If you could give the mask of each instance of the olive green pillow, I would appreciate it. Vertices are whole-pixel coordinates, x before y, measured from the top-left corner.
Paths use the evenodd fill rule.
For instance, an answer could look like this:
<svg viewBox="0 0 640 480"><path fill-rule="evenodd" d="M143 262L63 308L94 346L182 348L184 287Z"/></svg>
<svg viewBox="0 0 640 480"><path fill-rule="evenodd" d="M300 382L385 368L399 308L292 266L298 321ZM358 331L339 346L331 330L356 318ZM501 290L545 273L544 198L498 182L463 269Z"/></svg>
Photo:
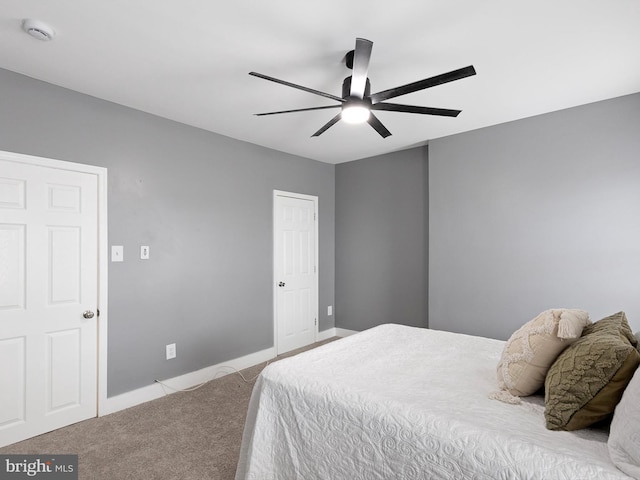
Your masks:
<svg viewBox="0 0 640 480"><path fill-rule="evenodd" d="M640 354L636 348L638 344L629 326L624 312L619 312L586 327L581 338L561 353L549 369L545 382L545 416L547 428L553 430L578 430L610 418L626 387L640 363Z"/></svg>

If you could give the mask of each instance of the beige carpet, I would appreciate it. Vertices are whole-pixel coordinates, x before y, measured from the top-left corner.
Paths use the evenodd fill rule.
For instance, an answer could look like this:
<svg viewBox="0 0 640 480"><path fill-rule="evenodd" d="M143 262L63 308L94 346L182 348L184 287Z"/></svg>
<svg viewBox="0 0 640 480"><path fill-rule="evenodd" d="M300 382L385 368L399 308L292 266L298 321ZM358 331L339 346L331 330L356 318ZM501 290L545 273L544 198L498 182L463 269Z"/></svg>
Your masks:
<svg viewBox="0 0 640 480"><path fill-rule="evenodd" d="M229 480L234 478L247 408L254 382L246 383L235 373L214 380L191 392L181 392L109 415L85 421L0 449L0 454L79 454L79 478L83 480L123 480L127 479L188 480ZM266 364L262 364L242 371L246 379L253 379ZM332 339L278 357L283 358L334 340Z"/></svg>

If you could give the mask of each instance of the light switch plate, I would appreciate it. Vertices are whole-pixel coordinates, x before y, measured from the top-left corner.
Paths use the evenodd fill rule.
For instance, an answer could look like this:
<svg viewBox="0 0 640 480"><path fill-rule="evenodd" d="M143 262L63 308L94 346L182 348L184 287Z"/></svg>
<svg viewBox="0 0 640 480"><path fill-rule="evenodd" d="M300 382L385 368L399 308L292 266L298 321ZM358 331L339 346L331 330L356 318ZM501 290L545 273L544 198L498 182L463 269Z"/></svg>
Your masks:
<svg viewBox="0 0 640 480"><path fill-rule="evenodd" d="M141 246L140 249L140 258L143 259L149 259L149 246Z"/></svg>
<svg viewBox="0 0 640 480"><path fill-rule="evenodd" d="M166 344L166 359L169 360L175 358L176 358L177 355L176 344L174 343L170 344Z"/></svg>
<svg viewBox="0 0 640 480"><path fill-rule="evenodd" d="M114 262L122 262L124 261L123 254L123 246L121 245L112 245L111 250L111 261Z"/></svg>

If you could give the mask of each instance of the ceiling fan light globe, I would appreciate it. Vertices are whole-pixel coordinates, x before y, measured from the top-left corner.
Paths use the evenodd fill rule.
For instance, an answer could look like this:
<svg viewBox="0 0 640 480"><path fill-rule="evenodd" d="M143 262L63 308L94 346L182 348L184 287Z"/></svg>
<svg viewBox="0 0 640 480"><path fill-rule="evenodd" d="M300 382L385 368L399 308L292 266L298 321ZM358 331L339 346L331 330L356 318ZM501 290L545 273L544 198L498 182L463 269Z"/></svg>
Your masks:
<svg viewBox="0 0 640 480"><path fill-rule="evenodd" d="M354 124L363 123L369 120L370 114L370 110L364 106L360 105L351 105L343 108L341 115L342 120L347 123Z"/></svg>

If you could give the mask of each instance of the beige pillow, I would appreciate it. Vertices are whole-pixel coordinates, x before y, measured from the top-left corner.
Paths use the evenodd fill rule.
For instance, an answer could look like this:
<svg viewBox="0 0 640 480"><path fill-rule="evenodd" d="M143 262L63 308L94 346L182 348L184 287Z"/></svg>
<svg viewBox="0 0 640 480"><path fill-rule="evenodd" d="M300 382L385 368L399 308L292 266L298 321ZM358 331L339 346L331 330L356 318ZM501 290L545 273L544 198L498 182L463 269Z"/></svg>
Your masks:
<svg viewBox="0 0 640 480"><path fill-rule="evenodd" d="M515 396L525 396L532 395L544 385L546 375L549 368L561 352L580 337L585 326L590 323L588 313L582 310L574 309L552 309L543 312L516 331L507 342L497 367L498 384L501 390L505 390Z"/></svg>

